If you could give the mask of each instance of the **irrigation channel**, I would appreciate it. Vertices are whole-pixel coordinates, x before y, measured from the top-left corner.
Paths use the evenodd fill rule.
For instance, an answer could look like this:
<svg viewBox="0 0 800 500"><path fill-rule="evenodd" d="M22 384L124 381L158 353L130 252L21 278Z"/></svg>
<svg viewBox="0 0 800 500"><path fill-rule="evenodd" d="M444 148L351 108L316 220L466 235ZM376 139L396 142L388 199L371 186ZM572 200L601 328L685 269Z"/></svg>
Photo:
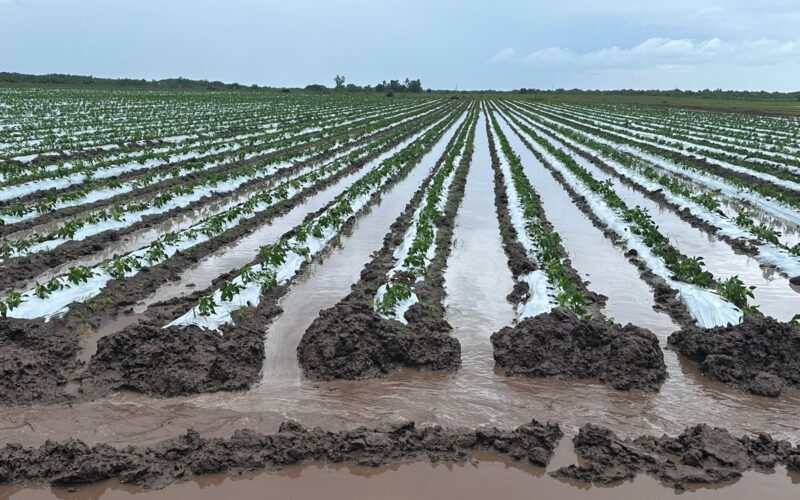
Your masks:
<svg viewBox="0 0 800 500"><path fill-rule="evenodd" d="M288 157L253 156L279 167L224 194L202 196L142 222L113 230L93 245L71 241L72 258L20 253L1 265L14 270L4 298L0 443L20 443L0 449L0 498L237 498L268 490L275 496L343 498L363 497L530 498L669 498L684 488L701 498L791 498L800 490L800 331L791 322L800 309L794 269L800 266L791 229L800 210L800 196L781 172L792 172L792 148L775 145L790 134L771 134L769 148L747 139L739 123L719 114L692 121L676 110L667 139L655 140L663 116L646 108L563 105L499 101L412 101L403 105L349 100L317 106L309 96L292 108L277 100L263 103L265 116L298 108L295 120L265 120L262 128L243 117L240 135L286 129ZM124 160L155 147L182 151L162 140L105 150L49 139L70 160L97 155ZM5 183L20 169L36 170L44 182L57 173L47 152L8 146ZM29 237L88 211L66 209L57 217L35 218L9 236ZM698 189L686 193L642 184L645 166ZM582 155L597 141L624 143L623 123L629 123L631 143L618 149L633 158ZM229 137L209 123L204 135L176 139L192 146ZM703 192L720 198L720 203L707 211L690 198ZM112 276L111 265L128 254L138 265ZM682 133L698 147L681 153L670 141ZM750 126L779 129L775 119L752 117ZM117 136L98 127L94 142L114 144ZM73 280L75 269L109 273L91 290L100 273ZM500 350L505 334L517 351L509 357ZM624 385L621 380L647 376L652 384ZM313 126L324 119L336 144ZM731 137L714 138L717 123L729 128ZM155 193L132 191L130 200L148 199ZM215 231L208 221L232 213ZM737 147L747 150L762 160L742 159ZM409 292L388 303L391 288ZM230 211L257 198L250 211ZM736 223L741 237L723 236ZM28 299L15 306L13 289ZM764 255L780 256L769 266Z"/></svg>

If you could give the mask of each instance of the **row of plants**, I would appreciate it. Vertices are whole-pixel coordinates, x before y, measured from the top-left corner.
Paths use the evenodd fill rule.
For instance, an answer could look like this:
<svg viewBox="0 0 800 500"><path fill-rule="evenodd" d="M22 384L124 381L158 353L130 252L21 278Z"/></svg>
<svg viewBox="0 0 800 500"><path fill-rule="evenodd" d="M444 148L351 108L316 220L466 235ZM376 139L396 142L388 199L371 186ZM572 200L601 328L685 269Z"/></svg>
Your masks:
<svg viewBox="0 0 800 500"><path fill-rule="evenodd" d="M562 118L537 108L533 109L528 109L558 123L612 142L629 146L661 158L666 158L690 174L703 174L697 179L702 183L702 175L709 175L724 181L738 189L752 192L766 199L774 200L800 211L800 196L795 196L790 194L773 184L765 182L755 182L751 179L745 179L727 172L723 169L714 173L701 171L696 167L690 166L666 150L651 144L635 140L623 135L610 132L601 128L589 126Z"/></svg>
<svg viewBox="0 0 800 500"><path fill-rule="evenodd" d="M0 243L0 254L6 256L24 256L33 250L38 251L51 250L64 242L75 238L79 230L91 225L96 226L98 231L107 229L105 222L112 220L121 223L115 225L115 230L133 224L146 214L160 213L161 208L179 198L181 206L201 198L213 192L224 192L232 190L251 180L271 175L283 164L301 157L309 157L332 150L341 143L350 144L350 139L337 138L332 140L320 142L311 148L289 150L279 154L273 154L271 160L245 166L223 173L212 172L201 178L196 178L162 191L151 200L119 204L68 220L52 231L12 240L4 239ZM365 129L359 128L353 132L365 133ZM367 134L374 133L374 129L366 129ZM87 236L87 230L81 232L82 238ZM217 185L224 184L222 188L217 189ZM380 123L381 127L387 124Z"/></svg>
<svg viewBox="0 0 800 500"><path fill-rule="evenodd" d="M774 245L796 256L800 255L800 243L789 247L780 241L781 233L764 223L758 222L744 210L736 212L730 217L720 210L722 204L713 192L705 191L698 192L697 187L682 181L676 177L659 171L650 164L631 154L613 147L608 144L596 141L585 135L564 127L550 123L546 123L529 113L522 114L542 127L556 132L571 141L584 146L594 154L601 156L641 175L649 181L656 183L674 195L697 204L709 211L732 222L751 233L754 239Z"/></svg>
<svg viewBox="0 0 800 500"><path fill-rule="evenodd" d="M138 189L165 180L218 167L237 160L241 161L263 155L276 148L284 148L347 133L359 128L372 127L377 118L388 124L398 119L396 115L380 115L356 116L355 121L339 116L327 121L317 122L313 117L294 126L284 128L276 132L268 132L256 137L233 140L179 152L149 153L133 164L102 167L94 164L76 169L63 169L35 175L35 179L24 183L12 182L16 189L12 191L17 196L33 193L45 189L64 188L91 182L89 189L108 189L120 192L121 182L116 178L119 174L140 170L144 173L134 180L125 182L127 190ZM19 206L14 206L14 214L20 215ZM41 208L48 206L45 199ZM414 109L404 115L414 114ZM31 212L30 207L25 213Z"/></svg>
<svg viewBox="0 0 800 500"><path fill-rule="evenodd" d="M762 148L760 144L755 142L750 142L746 144L728 136L710 132L699 132L691 128L690 123L683 126L670 125L644 117L627 115L621 116L611 113L602 112L589 108L574 112L573 116L578 115L607 124L612 124L616 127L667 137L685 144L681 144L682 148L689 152L705 152L709 148L737 160L762 161L780 168L789 165L795 167L800 166L800 159L797 155L777 152Z"/></svg>
<svg viewBox="0 0 800 500"><path fill-rule="evenodd" d="M450 187L461 157L470 154L471 148L467 145L468 138L473 136L478 114L474 105L466 119L461 125L451 146L443 154L443 158L425 191L420 208L414 215L411 225L406 233L405 238L412 237L410 245L400 254L394 254L400 261L387 273L387 281L380 288L374 300L374 307L377 312L387 318L397 318L397 308L400 303L413 297L412 285L424 278L435 252L435 243L438 225L442 218Z"/></svg>
<svg viewBox="0 0 800 500"><path fill-rule="evenodd" d="M627 137L639 143L658 147L673 154L685 155L690 154L699 158L722 169L757 177L760 181L789 189L800 190L800 185L797 174L780 167L762 162L752 161L728 154L691 146L687 146L661 136L649 137L633 131L628 127L615 126L603 121L591 120L579 115L559 111L560 117L588 125L593 128L607 130Z"/></svg>
<svg viewBox="0 0 800 500"><path fill-rule="evenodd" d="M302 265L324 248L339 231L343 225L369 202L389 180L407 171L429 150L463 113L463 106L460 106L445 119L439 122L420 137L370 170L338 196L320 213L282 236L277 242L264 245L259 249L257 263L242 268L235 279L221 284L218 290L199 299L197 305L167 326L197 325L216 330L222 324L232 322L231 311L245 307L255 307L260 295L289 281ZM225 313L220 319L217 307L225 306ZM225 289L225 299L221 296Z"/></svg>
<svg viewBox="0 0 800 500"><path fill-rule="evenodd" d="M109 279L124 279L135 275L140 269L161 263L177 253L209 240L276 204L293 197L312 188L320 182L331 178L350 165L357 164L385 149L403 137L442 118L442 113L428 118L423 123L411 122L360 147L355 150L312 171L299 175L276 186L256 192L244 202L220 213L209 217L184 230L168 232L145 247L123 256L116 256L93 267L83 266L71 266L66 273L52 278L44 283L36 283L33 289L26 292L10 291L0 303L0 314L6 315L28 298L46 299L54 293L85 283L92 277L106 275L103 283L93 283L95 295ZM252 279L260 278L244 272L245 278ZM231 287L227 285L225 295L230 294ZM43 315L50 311L42 310Z"/></svg>
<svg viewBox="0 0 800 500"><path fill-rule="evenodd" d="M615 191L610 179L603 181L598 180L587 170L575 161L573 157L562 149L557 147L512 115L508 115L512 122L539 146L579 179L591 191L598 195L606 205L619 214L632 233L638 236L656 257L660 258L671 273L674 280L713 290L740 309L745 314L753 314L758 312L757 306L749 303L749 299L753 298L753 287L748 287L736 276L732 276L726 280L716 280L710 272L704 269L703 257L688 257L681 254L660 231L645 208L638 207L630 208Z"/></svg>
<svg viewBox="0 0 800 500"><path fill-rule="evenodd" d="M775 154L788 154L797 158L800 144L797 139L800 132L796 127L793 132L777 129L776 126L791 124L787 119L773 117L770 122L762 123L755 121L742 122L739 116L729 113L692 112L685 110L660 110L651 108L615 105L600 105L589 108L582 106L573 106L573 109L591 109L606 116L633 120L656 129L666 129L682 131L722 143L731 143Z"/></svg>
<svg viewBox="0 0 800 500"><path fill-rule="evenodd" d="M251 141L279 136L281 131L289 129L302 130L303 123L313 123L324 120L325 115L313 116L306 122L298 122L293 118L285 119L278 124L277 130L260 128L244 133L232 122L233 127L214 134L193 134L176 141L135 142L122 147L81 150L72 154L69 160L57 158L55 161L46 154L41 155L34 160L23 163L8 163L2 168L3 185L13 185L32 180L41 180L46 178L63 177L74 173L97 172L117 166L132 168L149 164L153 159L165 163L187 156L198 156L230 143Z"/></svg>
<svg viewBox="0 0 800 500"><path fill-rule="evenodd" d="M84 103L84 110L69 109L69 114L57 123L48 123L48 119L63 111L58 103L43 95L42 102L48 105L1 117L0 120L10 122L11 128L0 128L0 144L6 135L10 143L23 144L28 137L39 135L35 141L37 151L46 151L50 142L40 134L53 134L55 129L63 136L84 136L79 142L71 145L61 143L57 150L91 147L98 144L112 146L108 148L90 149L91 153L83 156L105 156L123 154L137 144L154 142L162 146L168 143L159 139L165 137L188 138L183 144L190 143L189 137L207 139L215 136L257 132L262 131L264 123L285 126L304 121L312 123L349 114L356 116L364 113L365 104L339 99L324 103L309 100L287 99L269 99L264 106L262 102L242 103L232 106L225 102L211 102L201 114L186 108L186 103L192 103L189 95L184 102L177 102L179 112L169 116L164 116L170 109L167 102L153 102L155 109L150 109L146 115L127 116L125 110L111 109L94 109L92 104ZM86 131L108 128L115 130L112 138L102 133L103 139L98 141L87 140ZM45 155L25 164L24 168L35 169L48 163L50 159ZM388 102L370 106L375 110L400 109L399 103ZM26 119L43 126L39 127L25 127ZM103 120L92 120L90 114L103 114ZM117 126L114 122L128 122L125 127ZM141 148L133 147L134 154ZM148 129L146 133L141 133L142 128ZM18 110L12 103L12 110Z"/></svg>
<svg viewBox="0 0 800 500"><path fill-rule="evenodd" d="M516 198L521 206L525 222L524 227L515 227L518 233L523 232L529 235L534 247L527 250L533 254L528 256L544 271L553 290L552 299L561 306L571 310L580 316L587 313L585 296L572 279L567 266L562 259L561 236L546 224L546 216L538 195L524 171L521 160L511 146L493 113L489 114L494 133L498 140L507 163L510 184L507 184L507 190L513 189L515 196L509 196L509 200Z"/></svg>

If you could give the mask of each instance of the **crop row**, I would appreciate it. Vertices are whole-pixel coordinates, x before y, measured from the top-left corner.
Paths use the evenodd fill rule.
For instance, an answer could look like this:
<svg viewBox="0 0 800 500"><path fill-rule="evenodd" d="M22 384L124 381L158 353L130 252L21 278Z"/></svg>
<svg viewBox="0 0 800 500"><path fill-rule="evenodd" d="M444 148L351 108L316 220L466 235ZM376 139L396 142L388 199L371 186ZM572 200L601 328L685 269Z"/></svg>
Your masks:
<svg viewBox="0 0 800 500"><path fill-rule="evenodd" d="M688 207L692 213L718 229L720 233L732 239L748 241L760 249L755 257L769 265L773 265L792 276L800 274L800 243L789 246L782 243L780 232L764 222L758 222L745 210L738 210L732 206L725 207L727 212L723 210L723 204L718 193L709 189L701 189L678 178L659 171L650 164L625 151L604 143L596 141L585 135L556 124L542 122L534 114L528 113L523 115L544 131L548 131L561 141L588 157L592 155L605 159L606 163L620 175L633 181L651 191L662 190L670 201L681 207Z"/></svg>
<svg viewBox="0 0 800 500"><path fill-rule="evenodd" d="M446 119L438 123L421 137L371 169L332 201L326 208L284 235L276 242L260 247L256 263L240 269L236 278L225 282L212 294L201 297L193 308L166 326L182 326L195 325L214 330L225 324L233 322L232 312L245 307L256 307L262 294L289 281L300 269L304 263L309 261L324 248L339 232L345 223L369 203L375 196L391 179L408 171L424 153L430 149L463 112L462 107Z"/></svg>
<svg viewBox="0 0 800 500"><path fill-rule="evenodd" d="M457 132L456 139L452 146L443 153L444 161L440 163L429 185L426 189L422 203L414 213L411 224L393 255L397 264L387 273L386 282L379 287L373 301L375 310L385 318L393 318L405 323L404 312L419 300L412 289L413 284L424 279L436 251L437 226L443 216L443 211L447 203L450 187L453 181L460 158L468 148L467 139L477 120L477 112L474 106Z"/></svg>
<svg viewBox="0 0 800 500"><path fill-rule="evenodd" d="M746 287L736 275L724 281L717 281L710 272L704 269L702 257L689 258L681 254L660 231L646 210L640 207L629 208L615 191L610 181L599 181L562 149L557 147L509 113L508 117L515 127L532 140L540 154L552 168L558 171L572 188L585 198L592 211L636 252L640 260L646 263L652 272L664 279L670 287L678 291L681 300L701 326L707 327L739 322L743 313L754 313L758 309L748 301L753 296L751 288Z"/></svg>
<svg viewBox="0 0 800 500"><path fill-rule="evenodd" d="M165 261L177 253L198 245L219 235L284 200L288 200L322 182L335 176L349 166L363 161L402 137L440 118L437 114L421 124L415 122L406 124L390 134L378 138L344 156L339 157L314 170L298 175L275 186L256 192L245 201L222 212L206 218L186 229L166 233L147 246L125 255L106 260L95 266L74 266L62 275L54 277L46 283L37 283L33 289L23 292L9 292L0 304L0 313L22 318L48 317L62 312L72 302L83 302L97 295L111 279L125 279L135 275L143 268L152 266Z"/></svg>

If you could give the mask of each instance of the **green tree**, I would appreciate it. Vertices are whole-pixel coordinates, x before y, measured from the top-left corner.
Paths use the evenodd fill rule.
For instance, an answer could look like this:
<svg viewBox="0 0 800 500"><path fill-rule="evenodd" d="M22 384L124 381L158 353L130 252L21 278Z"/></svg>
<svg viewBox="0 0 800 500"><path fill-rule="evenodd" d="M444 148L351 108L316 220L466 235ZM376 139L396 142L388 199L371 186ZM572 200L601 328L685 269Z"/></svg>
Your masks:
<svg viewBox="0 0 800 500"><path fill-rule="evenodd" d="M334 78L335 88L338 89L342 89L344 85L346 80L344 76L343 75L339 75L337 74Z"/></svg>

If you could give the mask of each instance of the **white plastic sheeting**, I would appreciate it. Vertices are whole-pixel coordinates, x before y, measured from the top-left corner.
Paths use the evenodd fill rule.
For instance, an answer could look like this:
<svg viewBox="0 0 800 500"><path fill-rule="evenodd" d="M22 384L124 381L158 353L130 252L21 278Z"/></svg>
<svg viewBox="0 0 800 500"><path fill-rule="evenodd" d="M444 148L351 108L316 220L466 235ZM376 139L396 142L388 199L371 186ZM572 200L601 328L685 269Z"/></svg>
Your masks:
<svg viewBox="0 0 800 500"><path fill-rule="evenodd" d="M593 213L621 238L625 241L629 249L638 251L638 258L644 262L654 274L664 279L669 286L678 291L678 296L700 327L707 328L741 323L743 312L733 304L712 290L694 285L674 280L671 272L660 258L655 255L639 236L632 233L621 215L606 205L598 194L589 189L578 177L565 167L555 158L536 144L532 143L533 147L545 157L551 165L561 173L566 181L579 195L584 197Z"/></svg>
<svg viewBox="0 0 800 500"><path fill-rule="evenodd" d="M517 316L518 320L548 312L558 305L554 297L559 293L550 282L545 272L538 270L525 275L519 276L518 281L527 283L529 290L528 300L517 305ZM514 185L510 168L506 158L502 152L497 138L493 136L496 149L501 152L498 155L508 201L508 208L511 222L517 234L517 238L535 262L539 247L531 237L527 229L527 221L521 201Z"/></svg>
<svg viewBox="0 0 800 500"><path fill-rule="evenodd" d="M195 325L205 329L217 331L222 325L233 323L232 312L247 307L256 307L261 299L261 284L256 282L244 283L240 275L231 281L243 287L230 301L223 301L221 291L217 289L211 297L216 305L215 312L205 316L200 313L197 305L183 315L163 327L165 328ZM274 272L279 286L288 283L300 269L304 262L312 260L339 232L332 227L327 227L319 238L309 234L305 242L299 242L293 237L287 241L289 248L304 247L308 249L308 258L293 251L288 251L285 261L282 265L276 267L257 264L251 267L252 272L269 271ZM382 188L391 176L386 176L370 191L357 197L350 203L353 213L357 213L367 204L374 194ZM408 144L412 142L436 125L434 122L371 162L375 165L379 165L385 159L393 155ZM326 214L327 209L313 220L317 221Z"/></svg>
<svg viewBox="0 0 800 500"><path fill-rule="evenodd" d="M745 239L756 243L759 238L747 230L739 226L728 217L724 217L691 200L674 194L657 183L649 180L643 175L609 158L604 157L604 162L620 174L629 178L651 192L660 190L668 201L675 204L681 209L688 208L692 214L717 228L720 234L736 239ZM774 266L791 276L800 275L800 257L792 255L786 250L768 243L758 245L759 253L754 257L760 262ZM566 137L555 130L547 129L561 141L580 150L595 155L595 151ZM534 127L541 130L541 126L523 116L519 116L522 120Z"/></svg>
<svg viewBox="0 0 800 500"><path fill-rule="evenodd" d="M570 130L583 134L597 142L611 146L621 151L626 152L643 159L669 172L684 176L689 176L694 181L705 185L712 189L717 190L732 198L738 198L748 202L771 214L776 217L800 225L800 211L778 201L767 198L759 194L732 184L717 176L694 168L684 168L662 157L654 155L632 146L613 141L582 131L540 115L538 116L542 121L564 127Z"/></svg>

